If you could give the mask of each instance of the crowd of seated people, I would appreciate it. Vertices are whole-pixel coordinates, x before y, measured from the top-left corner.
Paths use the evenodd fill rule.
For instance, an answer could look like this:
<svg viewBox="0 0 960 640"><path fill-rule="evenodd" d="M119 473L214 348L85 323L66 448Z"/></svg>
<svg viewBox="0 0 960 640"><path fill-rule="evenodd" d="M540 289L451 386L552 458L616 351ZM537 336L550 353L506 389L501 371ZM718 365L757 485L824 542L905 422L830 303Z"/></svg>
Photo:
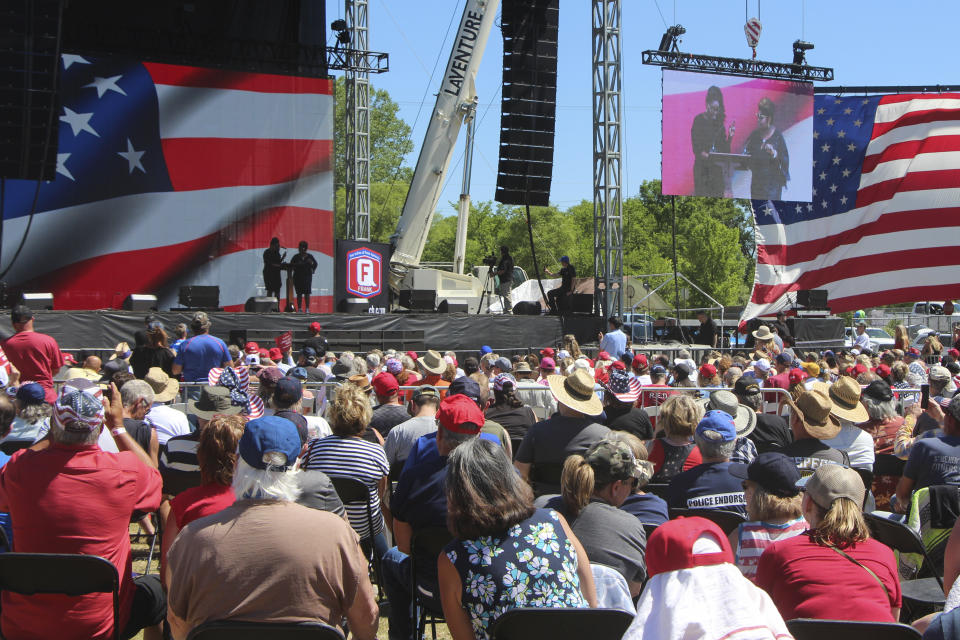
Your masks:
<svg viewBox="0 0 960 640"><path fill-rule="evenodd" d="M554 345L501 353L482 345L474 354L441 350L331 353L317 324L297 350L226 344L212 333L210 317L200 311L187 327L167 328L155 317L110 356L72 358L39 330L29 309L17 306L10 315L15 335L4 343L0 367L6 390L0 401L0 525L13 552L99 555L113 563L120 575L118 619L113 620L111 595L1 594L0 631L7 638L126 638L186 638L192 629L209 621L326 622L362 639L409 640L417 635L416 613L423 608L443 617L454 640L487 639L498 616L515 607L568 608L621 607L635 617L624 638L788 638L785 621L798 618L892 622L903 619L944 638L960 624L952 606L959 601L960 533L949 538L944 559L945 614L905 611L894 551L872 537L865 512L914 527L938 486L960 487L960 352L945 348L936 363L915 350L803 352L765 327L756 330L753 352L630 351L590 358L571 335ZM138 526L162 536L159 575L135 573L129 534ZM389 605L381 626L377 590ZM929 384L929 402L923 407L918 387ZM352 482L361 493L340 496ZM432 553L419 551L429 536Z"/></svg>

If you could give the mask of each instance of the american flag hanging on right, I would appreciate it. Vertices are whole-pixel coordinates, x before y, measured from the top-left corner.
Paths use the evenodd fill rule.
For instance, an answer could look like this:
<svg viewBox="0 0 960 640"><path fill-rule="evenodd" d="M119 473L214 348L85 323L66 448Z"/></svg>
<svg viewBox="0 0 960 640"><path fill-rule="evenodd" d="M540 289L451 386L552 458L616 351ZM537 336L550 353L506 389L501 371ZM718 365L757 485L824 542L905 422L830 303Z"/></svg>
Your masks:
<svg viewBox="0 0 960 640"><path fill-rule="evenodd" d="M756 229L757 261L753 292L740 320L744 321L793 306L796 290L827 289L832 313L879 305L960 297L960 93L868 96L814 96L813 202L752 201Z"/></svg>

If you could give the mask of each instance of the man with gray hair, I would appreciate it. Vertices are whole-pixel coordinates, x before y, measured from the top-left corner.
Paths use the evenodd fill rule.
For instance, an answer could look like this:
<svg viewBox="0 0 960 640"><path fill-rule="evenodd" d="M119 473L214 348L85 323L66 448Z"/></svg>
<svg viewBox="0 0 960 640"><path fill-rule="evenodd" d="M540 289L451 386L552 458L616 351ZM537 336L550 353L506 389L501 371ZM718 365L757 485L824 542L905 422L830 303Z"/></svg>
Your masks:
<svg viewBox="0 0 960 640"><path fill-rule="evenodd" d="M348 522L329 512L309 508L296 503L301 491L294 467L301 450L300 438L293 423L275 415L248 421L239 445L239 455L232 483L238 502L218 513L192 522L182 530L167 553L168 619L174 639L184 639L193 628L208 621L230 619L261 622L301 622L320 621L337 627L345 617L352 635L360 640L374 640L377 631L378 611L374 592L369 580L367 561Z"/></svg>
<svg viewBox="0 0 960 640"><path fill-rule="evenodd" d="M134 379L127 382L121 387L120 391L123 408L123 423L128 432L147 453L153 462L153 466L157 466L159 451L159 444L157 432L150 423L145 421L145 417L151 409L155 395L152 386L143 380Z"/></svg>
<svg viewBox="0 0 960 640"><path fill-rule="evenodd" d="M726 411L712 410L706 413L697 426L694 437L696 444L700 451L703 462L695 467L674 477L668 487L668 504L670 508L715 509L733 511L746 514L746 505L741 481L729 473L730 459L736 445L737 435L734 419Z"/></svg>
<svg viewBox="0 0 960 640"><path fill-rule="evenodd" d="M13 552L97 555L109 560L120 572L118 637L128 638L149 626L148 638L160 638L159 624L163 618L166 601L157 575L132 576L129 525L133 512L154 512L161 502L161 477L148 456L123 427L120 391L112 384L109 411L105 411L102 390L87 379L66 380L54 404L48 440L35 449L18 450L0 472L0 511L10 512L14 533ZM109 593L85 595L82 607L76 607L76 599L40 595L26 596L4 591L0 625L6 638L52 638L64 636L64 622L69 620L69 636L100 639L113 637L113 601ZM96 444L104 427L115 443L119 453L106 453Z"/></svg>
<svg viewBox="0 0 960 640"><path fill-rule="evenodd" d="M943 436L918 438L913 444L902 476L897 486L895 500L891 502L893 509L900 513L906 513L910 505L910 494L915 490L934 485L960 485L960 393L948 400L935 401L932 397L925 414L942 427Z"/></svg>

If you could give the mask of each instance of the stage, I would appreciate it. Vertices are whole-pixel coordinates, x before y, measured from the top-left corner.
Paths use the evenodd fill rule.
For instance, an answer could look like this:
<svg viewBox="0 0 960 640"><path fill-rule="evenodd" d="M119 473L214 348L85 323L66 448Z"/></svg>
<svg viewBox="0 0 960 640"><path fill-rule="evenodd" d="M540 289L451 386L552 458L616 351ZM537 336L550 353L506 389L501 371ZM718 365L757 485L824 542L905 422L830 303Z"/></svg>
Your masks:
<svg viewBox="0 0 960 640"><path fill-rule="evenodd" d="M430 349L472 352L484 344L503 351L556 346L564 334L573 333L581 343L595 341L597 333L604 325L602 318L587 315L545 316L483 315L421 313L387 314L314 314L222 312L210 311L211 334L242 345L247 340L254 340L264 346L273 346L273 338L287 331L294 332L294 346L309 336L308 326L315 321L319 322L334 351L352 350L364 352L374 348L393 348L420 351ZM144 328L144 319L148 312L132 312L113 310L81 311L38 311L35 317L35 330L53 336L62 348L68 350L112 350L119 341L127 341L133 347L133 333ZM174 325L181 323L189 324L193 311L174 312L153 312L160 319L172 342ZM8 320L0 329L0 336L7 338L13 333Z"/></svg>

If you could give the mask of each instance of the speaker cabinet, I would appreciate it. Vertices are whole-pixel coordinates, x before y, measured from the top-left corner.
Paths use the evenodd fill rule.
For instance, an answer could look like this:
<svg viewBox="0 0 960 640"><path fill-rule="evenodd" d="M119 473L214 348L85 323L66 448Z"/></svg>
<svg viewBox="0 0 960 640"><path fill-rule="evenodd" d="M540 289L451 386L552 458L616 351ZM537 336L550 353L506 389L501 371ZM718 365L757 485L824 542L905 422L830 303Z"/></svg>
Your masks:
<svg viewBox="0 0 960 640"><path fill-rule="evenodd" d="M156 295L138 294L129 294L122 304L122 309L129 311L154 311L158 310L158 301Z"/></svg>
<svg viewBox="0 0 960 640"><path fill-rule="evenodd" d="M250 297L245 301L244 310L247 312L274 312L278 311L277 299L273 297Z"/></svg>
<svg viewBox="0 0 960 640"><path fill-rule="evenodd" d="M542 309L541 305L539 301L523 301L516 303L513 307L513 314L516 315L535 315L533 316L541 315Z"/></svg>
<svg viewBox="0 0 960 640"><path fill-rule="evenodd" d="M194 309L214 309L219 308L219 286L214 286L189 285L185 286L181 286L179 292L179 302L182 307Z"/></svg>
<svg viewBox="0 0 960 640"><path fill-rule="evenodd" d="M469 307L467 301L452 299L444 299L439 304L437 308L438 313L468 313Z"/></svg>
<svg viewBox="0 0 960 640"><path fill-rule="evenodd" d="M52 293L45 292L43 293L23 293L20 302L22 304L33 310L54 310L54 298Z"/></svg>

